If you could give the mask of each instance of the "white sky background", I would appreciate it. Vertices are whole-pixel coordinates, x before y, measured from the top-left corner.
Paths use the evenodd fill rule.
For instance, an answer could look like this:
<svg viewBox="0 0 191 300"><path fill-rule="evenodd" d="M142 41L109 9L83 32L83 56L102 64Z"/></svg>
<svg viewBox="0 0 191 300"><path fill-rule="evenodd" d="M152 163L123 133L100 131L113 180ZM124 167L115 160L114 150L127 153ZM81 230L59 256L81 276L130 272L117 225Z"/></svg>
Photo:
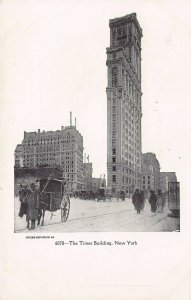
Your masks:
<svg viewBox="0 0 191 300"><path fill-rule="evenodd" d="M107 149L107 108L106 89L107 83L106 50L110 42L109 19L136 12L139 23L143 30L142 47L142 109L143 113L142 124L142 152L155 152L163 171L176 171L180 182L186 169L190 167L188 159L190 154L191 127L190 116L191 100L190 96L191 82L191 24L190 20L191 1L81 1L66 1L1 1L1 47L0 51L1 69L1 131L6 137L1 150L6 152L6 159L14 161L13 153L17 144L22 142L24 131L51 130L56 130L69 125L69 112L73 111L73 121L77 117L77 128L84 137L84 153L88 153L93 164L94 176L99 177L101 173L106 173Z"/></svg>

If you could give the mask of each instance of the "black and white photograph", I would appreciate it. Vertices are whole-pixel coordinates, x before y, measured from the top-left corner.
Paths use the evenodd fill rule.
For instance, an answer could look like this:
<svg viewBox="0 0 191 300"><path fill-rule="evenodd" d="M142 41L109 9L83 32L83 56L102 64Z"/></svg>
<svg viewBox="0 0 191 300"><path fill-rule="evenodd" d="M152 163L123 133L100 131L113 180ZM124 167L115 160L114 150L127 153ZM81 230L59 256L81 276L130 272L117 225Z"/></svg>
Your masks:
<svg viewBox="0 0 191 300"><path fill-rule="evenodd" d="M82 299L127 299L190 300L191 292L189 287L191 262L188 255L191 245L188 232L190 224L190 196L191 110L190 92L191 72L191 0L153 0L110 0L97 1L73 0L38 0L0 1L1 17L0 39L1 43L0 55L1 123L1 178L0 191L2 195L2 222L8 227L5 231L5 258L3 271L7 272L2 299L65 299L69 300ZM47 276L42 279L39 273L35 279L37 285L33 295L15 283L24 277L24 282L30 286L21 269L15 279L16 266L23 265L22 258L17 259L19 251L23 254L30 271L26 271L30 279L35 278L33 261L47 271ZM65 295L59 295L62 269L68 270L71 262L70 273L62 278L68 283ZM59 279L53 289L44 286L51 283L51 272L46 263L59 272ZM15 296L8 288L8 282L15 285ZM79 266L74 276L71 268ZM61 258L60 266L52 263ZM144 274L138 272L140 265ZM76 290L72 289L74 279ZM121 268L125 263L126 269Z"/></svg>
<svg viewBox="0 0 191 300"><path fill-rule="evenodd" d="M145 46L143 31L135 12L127 15L105 20L104 28L106 32L105 37L102 30L93 25L91 34L86 36L87 25L83 23L78 29L60 25L61 19L57 20L56 24L45 24L53 31L59 27L60 33L50 49L46 50L46 55L42 58L43 50L49 40L44 34L44 29L40 27L38 35L43 35L41 42L36 47L41 50L36 53L29 51L33 65L34 54L41 61L38 65L39 73L50 72L48 78L44 77L36 78L35 68L32 73L32 85L42 84L40 95L35 95L34 101L26 99L27 110L22 112L29 115L23 129L23 135L15 149L14 177L15 181L15 232L30 230L57 232L94 231L180 231L180 184L176 172L181 156L173 148L174 123L169 127L169 113L164 111L165 104L170 102L164 78L160 79L161 91L157 90L158 86L144 77L148 67L143 59L152 51ZM171 139L164 145L162 137L157 138L157 147L151 144L159 133L160 126L167 136L172 135ZM94 43L98 43L102 36L103 47L95 51ZM76 52L64 54L69 44ZM87 57L88 69L83 64L81 55ZM152 87L143 93L142 84ZM157 54L150 63L154 65L159 58ZM161 45L161 41L155 41L156 51ZM169 151L174 164L168 163ZM70 65L64 65L69 61L74 69L70 74ZM100 67L94 70L95 58ZM87 108L87 114L83 123L83 116ZM34 103L38 111L33 113ZM72 114L74 110L78 116L74 118ZM34 128L37 120L40 128ZM46 119L47 114L51 116L52 120ZM164 34L168 36L168 29L164 30ZM102 67L102 60L105 55L105 62ZM78 89L81 84L80 93L78 97ZM78 60L74 54L78 52ZM155 95L152 94L155 85ZM166 51L170 52L170 45ZM59 98L55 97L59 91ZM72 111L67 110L69 105ZM67 34L70 29L72 34ZM95 79L100 76L100 81ZM30 122L35 116L35 121Z"/></svg>

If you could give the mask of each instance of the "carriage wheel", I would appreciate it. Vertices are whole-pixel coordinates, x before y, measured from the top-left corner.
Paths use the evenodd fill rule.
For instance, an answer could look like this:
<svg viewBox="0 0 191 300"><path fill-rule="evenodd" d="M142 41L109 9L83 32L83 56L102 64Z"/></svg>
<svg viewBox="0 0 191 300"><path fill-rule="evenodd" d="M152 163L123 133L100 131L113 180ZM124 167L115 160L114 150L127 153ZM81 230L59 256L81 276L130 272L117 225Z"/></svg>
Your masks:
<svg viewBox="0 0 191 300"><path fill-rule="evenodd" d="M65 207L61 209L61 220L62 222L66 222L68 218L70 209L70 199L68 199L68 201L66 203Z"/></svg>

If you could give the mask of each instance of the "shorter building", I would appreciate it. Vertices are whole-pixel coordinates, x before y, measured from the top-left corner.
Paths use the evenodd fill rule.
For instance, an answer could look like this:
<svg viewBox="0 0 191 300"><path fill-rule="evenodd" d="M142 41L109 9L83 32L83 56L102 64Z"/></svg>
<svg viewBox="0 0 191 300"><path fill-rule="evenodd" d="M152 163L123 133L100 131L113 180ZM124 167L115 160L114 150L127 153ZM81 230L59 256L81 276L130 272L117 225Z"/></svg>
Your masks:
<svg viewBox="0 0 191 300"><path fill-rule="evenodd" d="M101 175L99 178L92 178L92 190L94 193L98 192L99 188L107 186L106 185L105 173L103 176L103 179Z"/></svg>
<svg viewBox="0 0 191 300"><path fill-rule="evenodd" d="M165 174L161 174L160 172L159 187L159 189L163 192L167 192L168 190L168 178Z"/></svg>
<svg viewBox="0 0 191 300"><path fill-rule="evenodd" d="M51 131L41 131L39 128L37 132L24 132L24 137L22 143L17 145L15 151L15 168L20 168L24 167L33 168L40 167L45 165L52 166L59 166L62 168L64 176L69 183L69 187L71 191L82 190L83 168L83 138L79 131L77 130L76 125L76 121L74 127L72 124L72 114L70 114L70 126L63 127L62 125L61 130Z"/></svg>
<svg viewBox="0 0 191 300"><path fill-rule="evenodd" d="M83 163L83 190L85 190L89 192L90 191L92 191L92 176L93 172L92 163Z"/></svg>
<svg viewBox="0 0 191 300"><path fill-rule="evenodd" d="M177 179L176 172L160 172L160 176L167 176L168 177L168 181L171 182L177 182Z"/></svg>
<svg viewBox="0 0 191 300"><path fill-rule="evenodd" d="M154 153L148 152L149 153L142 154L142 189L146 191L148 191L152 190L157 191L157 189L159 189L160 168L160 165Z"/></svg>
<svg viewBox="0 0 191 300"><path fill-rule="evenodd" d="M160 178L159 187L163 192L167 192L168 190L168 183L171 182L177 182L177 177L175 172L160 172Z"/></svg>

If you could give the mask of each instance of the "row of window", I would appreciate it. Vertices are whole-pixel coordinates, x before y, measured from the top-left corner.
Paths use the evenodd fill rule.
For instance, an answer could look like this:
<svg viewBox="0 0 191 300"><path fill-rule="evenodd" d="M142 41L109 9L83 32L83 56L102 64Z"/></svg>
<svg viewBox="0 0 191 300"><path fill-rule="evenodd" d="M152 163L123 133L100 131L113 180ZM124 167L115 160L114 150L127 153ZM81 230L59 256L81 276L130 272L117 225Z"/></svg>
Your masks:
<svg viewBox="0 0 191 300"><path fill-rule="evenodd" d="M39 142L48 141L52 141L56 140L56 141L61 139L64 140L69 139L73 139L74 141L75 137L75 136L72 135L71 137L69 133L67 135L63 136L57 136L49 137L51 136L47 137L37 138L38 139L34 138L30 138L32 137L29 138L29 137L25 139L26 142L32 142L34 141Z"/></svg>
<svg viewBox="0 0 191 300"><path fill-rule="evenodd" d="M51 141L49 141L45 140L47 141L37 142L36 141L30 142L24 141L24 144L29 146L33 145L31 146L45 145L52 144L50 145L54 144L58 144L69 143L74 142L75 144L75 140L66 140L58 141L60 140L53 141L55 140Z"/></svg>
<svg viewBox="0 0 191 300"><path fill-rule="evenodd" d="M143 184L145 184L145 180L143 178ZM148 184L150 185L150 180L148 180Z"/></svg>
<svg viewBox="0 0 191 300"><path fill-rule="evenodd" d="M136 179L128 177L125 178L123 175L122 180L122 182L125 183L125 181L127 185L128 184L139 182L140 184L140 181ZM112 182L115 183L116 183L116 175L112 175ZM150 189L150 186L149 187Z"/></svg>
<svg viewBox="0 0 191 300"><path fill-rule="evenodd" d="M139 149L140 151L140 147L138 146L136 147L135 145L135 150L133 147L126 145L125 144L122 148L122 155L126 157L127 158L133 159L131 158L136 157L138 160L140 155ZM116 155L116 148L112 148L112 155ZM116 141L114 140L112 140L112 146L115 147L116 147Z"/></svg>
<svg viewBox="0 0 191 300"><path fill-rule="evenodd" d="M151 188L149 184L148 187L149 191ZM146 188L144 184L143 187L144 190Z"/></svg>
<svg viewBox="0 0 191 300"><path fill-rule="evenodd" d="M138 168L135 168L136 171L132 170L133 169L127 168L126 171L124 167L123 169L123 173L125 173L137 176L137 177L141 177L141 174L137 172L138 170ZM117 168L116 166L112 166L112 171L115 172L116 172Z"/></svg>

